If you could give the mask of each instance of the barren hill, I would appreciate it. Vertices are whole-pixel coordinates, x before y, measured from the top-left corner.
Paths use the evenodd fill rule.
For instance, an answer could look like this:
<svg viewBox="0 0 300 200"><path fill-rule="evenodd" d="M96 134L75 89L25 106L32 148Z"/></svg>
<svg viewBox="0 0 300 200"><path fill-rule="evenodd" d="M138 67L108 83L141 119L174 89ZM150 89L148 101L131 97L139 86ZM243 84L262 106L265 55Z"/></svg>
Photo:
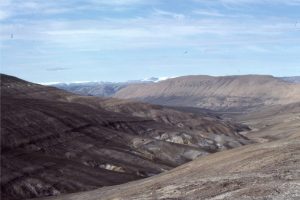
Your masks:
<svg viewBox="0 0 300 200"><path fill-rule="evenodd" d="M244 76L226 76L222 77L202 76L187 76L170 79L156 83L146 84L138 84L129 86L122 89L115 94L116 98L141 100L156 104L176 106L198 107L219 110L238 110L267 105L283 104L287 104L300 101L300 84L290 83L285 81L271 76L253 75L246 75Z"/></svg>
<svg viewBox="0 0 300 200"><path fill-rule="evenodd" d="M169 199L192 200L196 199L219 200L259 200L263 199L288 200L295 200L300 198L300 175L299 171L300 159L300 134L299 132L288 137L272 142L249 145L231 150L220 152L204 157L198 159L169 171L153 177L116 186L108 187L87 192L60 196L48 200L79 200L83 199L90 200L108 200L112 199L119 200L164 200Z"/></svg>
<svg viewBox="0 0 300 200"><path fill-rule="evenodd" d="M280 200L295 200L300 198L300 175L299 171L300 161L300 103L293 103L286 105L282 105L266 106L258 111L240 115L233 115L236 119L250 125L254 129L244 134L248 137L252 138L259 142L258 144L252 144L230 150L219 152L200 158L169 171L146 179L86 192L59 196L54 198L50 198L50 200L78 200L82 199L93 200L106 200L110 199L123 200L131 199L134 200L163 200L170 199L191 200L198 199L221 200L249 200L273 199Z"/></svg>
<svg viewBox="0 0 300 200"><path fill-rule="evenodd" d="M11 76L1 75L1 195L2 199L21 199L48 196L88 190L122 183L151 176L173 168L201 156L251 143L248 139L238 132L247 130L247 127L225 121L216 117L196 115L191 113L183 113L167 108L141 103L93 97L82 97L51 87L47 87L27 82Z"/></svg>

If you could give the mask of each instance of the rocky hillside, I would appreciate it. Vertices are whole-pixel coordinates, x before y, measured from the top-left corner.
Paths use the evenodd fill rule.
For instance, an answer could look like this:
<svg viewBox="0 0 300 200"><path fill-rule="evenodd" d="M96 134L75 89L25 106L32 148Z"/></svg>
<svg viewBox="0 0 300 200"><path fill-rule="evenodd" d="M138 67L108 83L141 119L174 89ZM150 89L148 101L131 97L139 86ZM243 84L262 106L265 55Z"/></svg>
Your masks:
<svg viewBox="0 0 300 200"><path fill-rule="evenodd" d="M156 83L148 84L138 84L129 86L122 89L115 94L115 97L125 99L131 99L140 100L156 104L175 106L197 107L218 110L243 110L266 105L287 104L300 101L300 85L298 84L288 82L271 76L251 75L246 75L244 76L226 76L222 77L200 76L187 76L170 79Z"/></svg>
<svg viewBox="0 0 300 200"><path fill-rule="evenodd" d="M1 75L1 191L1 199L21 199L48 196L88 190L122 183L151 176L171 169L199 157L223 150L238 147L251 142L238 132L247 130L247 127L225 121L216 117L177 111L159 106L153 106L148 104L94 97L82 97L57 89L27 82L11 76Z"/></svg>
<svg viewBox="0 0 300 200"><path fill-rule="evenodd" d="M250 145L234 149L213 154L196 160L159 175L145 179L107 188L103 188L88 192L59 196L49 200L78 200L82 199L91 200L110 200L112 199L125 200L129 199L134 200L162 200L169 199L192 200L197 199L220 200L260 200L265 199L288 200L294 200L299 199L300 193L300 175L299 171L300 157L300 132L276 141L265 143Z"/></svg>

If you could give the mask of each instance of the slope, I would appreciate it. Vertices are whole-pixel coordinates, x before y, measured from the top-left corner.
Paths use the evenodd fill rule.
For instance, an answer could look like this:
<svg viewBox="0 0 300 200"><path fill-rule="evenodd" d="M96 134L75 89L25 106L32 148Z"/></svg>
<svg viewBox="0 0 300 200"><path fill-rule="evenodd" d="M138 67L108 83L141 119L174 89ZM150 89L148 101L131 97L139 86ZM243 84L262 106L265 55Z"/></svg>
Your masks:
<svg viewBox="0 0 300 200"><path fill-rule="evenodd" d="M299 199L300 195L300 173L299 169L300 161L300 135L299 132L287 138L267 143L249 145L231 150L221 152L204 157L184 165L178 167L168 172L142 180L136 181L121 185L96 190L83 193L79 193L61 196L50 199L57 200L77 200L81 199L92 200L103 200L110 199L121 200L132 199L130 200L174 199L189 200L196 199L219 200L219 199L228 200L236 199L241 200L279 199L292 200Z"/></svg>
<svg viewBox="0 0 300 200"><path fill-rule="evenodd" d="M300 85L298 84L290 83L271 76L251 75L246 75L244 76L226 76L222 77L200 76L190 76L180 77L156 83L131 85L122 89L115 94L116 98L141 100L156 104L174 106L197 107L218 110L245 110L259 107L267 105L286 104L300 101Z"/></svg>
<svg viewBox="0 0 300 200"><path fill-rule="evenodd" d="M203 117L190 114L181 115L176 111L169 109L165 110L161 107L150 109L151 105L145 104L136 105L134 112L129 106L131 102L125 102L112 99L105 99L94 97L82 97L51 87L47 87L27 82L11 76L1 75L1 187L3 199L20 199L55 195L88 190L122 183L151 176L173 168L201 156L250 143L248 139L238 133L247 128L234 124L215 118ZM107 105L120 105L126 111L111 112L114 108ZM146 111L155 111L158 115L149 115ZM136 112L141 112L144 105L143 115L137 116ZM160 115L165 116L159 119Z"/></svg>

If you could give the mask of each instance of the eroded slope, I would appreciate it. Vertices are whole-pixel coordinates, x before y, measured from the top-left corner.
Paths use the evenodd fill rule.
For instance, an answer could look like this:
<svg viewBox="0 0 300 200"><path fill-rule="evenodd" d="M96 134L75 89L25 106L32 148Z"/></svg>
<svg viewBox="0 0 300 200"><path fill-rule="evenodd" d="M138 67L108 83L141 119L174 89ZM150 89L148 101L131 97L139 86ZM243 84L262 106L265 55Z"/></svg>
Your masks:
<svg viewBox="0 0 300 200"><path fill-rule="evenodd" d="M285 139L281 139L274 142L250 145L210 155L176 168L168 172L146 179L125 184L82 193L73 194L59 197L53 199L58 200L62 199L67 200L77 200L81 199L94 200L107 199L124 200L129 199L136 200L171 199L194 200L192 199L229 200L235 199L242 200L252 199L255 200L265 199L292 200L299 199L300 195L300 134L298 133Z"/></svg>
<svg viewBox="0 0 300 200"><path fill-rule="evenodd" d="M2 152L1 161L1 179L2 199L20 199L55 195L88 190L122 183L151 176L173 168L201 156L250 143L248 139L238 133L246 128L242 126L228 123L217 118L202 117L191 114L181 114L177 111L160 107L149 109L152 105L136 104L134 111L128 106L132 103L108 99L80 97L51 87L46 87L31 83L9 76L1 75L1 148Z"/></svg>

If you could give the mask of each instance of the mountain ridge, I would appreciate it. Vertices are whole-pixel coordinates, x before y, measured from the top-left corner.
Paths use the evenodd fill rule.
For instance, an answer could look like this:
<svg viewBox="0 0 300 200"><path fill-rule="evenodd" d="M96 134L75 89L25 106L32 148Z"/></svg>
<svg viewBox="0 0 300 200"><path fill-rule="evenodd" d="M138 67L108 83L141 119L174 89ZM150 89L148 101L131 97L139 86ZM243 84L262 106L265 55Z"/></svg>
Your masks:
<svg viewBox="0 0 300 200"><path fill-rule="evenodd" d="M227 76L217 77L199 75L187 76L170 79L156 83L133 85L124 88L118 91L113 97L124 99L131 99L140 100L151 103L172 106L178 106L197 107L217 110L242 109L252 108L265 105L280 104L285 104L295 102L300 100L300 85L298 84L290 83L272 76L262 75Z"/></svg>
<svg viewBox="0 0 300 200"><path fill-rule="evenodd" d="M62 83L45 84L48 85L53 86L73 93L88 96L94 96L111 97L113 96L122 89L127 87L131 85L142 84L147 84L156 83L175 78L180 78L180 76L178 77L159 77L161 78L154 77L138 80L133 81L117 82L111 82L91 81ZM299 77L276 77L269 75L262 75L260 76L271 77L282 80L289 83L299 83ZM212 77L218 78L223 77L237 77L242 75L219 76L199 75L195 75L193 76ZM256 75L247 75L249 76L254 76ZM187 76L181 76L184 77L189 77Z"/></svg>

